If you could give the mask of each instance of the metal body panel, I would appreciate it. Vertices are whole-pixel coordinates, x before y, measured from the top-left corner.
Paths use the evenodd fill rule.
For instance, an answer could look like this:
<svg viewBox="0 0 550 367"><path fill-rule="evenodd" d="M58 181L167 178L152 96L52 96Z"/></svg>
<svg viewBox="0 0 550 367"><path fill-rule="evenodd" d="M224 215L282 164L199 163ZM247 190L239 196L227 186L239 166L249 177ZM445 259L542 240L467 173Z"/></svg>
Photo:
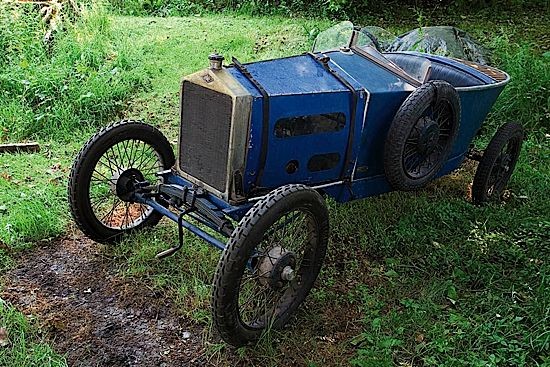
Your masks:
<svg viewBox="0 0 550 367"><path fill-rule="evenodd" d="M344 167L344 158L350 131L350 118L352 108L358 109L354 121L355 131L360 131L363 124L364 112L368 95L358 82L349 80L359 97L355 106L352 102L352 91L308 55L294 57L247 64L247 69L256 81L260 83L269 95L270 102L268 143L261 141L263 109L262 97L256 87L236 68L228 68L228 72L232 74L253 96L251 121L245 174L244 191L249 192L253 187L260 169L260 153L263 144L267 144L267 156L263 175L260 182L260 188L275 188L287 183L296 183L315 184L334 180L339 177L342 170L351 175L354 161ZM274 130L277 120L288 117L333 113L342 112L346 117L345 127L339 131L281 138L275 136ZM337 153L341 155L339 163L331 169L315 172L307 170L308 161L312 156L327 153ZM291 174L287 173L286 166L290 161L298 161L298 170ZM353 157L356 153L357 144L353 144ZM343 76L343 72L333 65L338 73Z"/></svg>
<svg viewBox="0 0 550 367"><path fill-rule="evenodd" d="M356 54L334 51L327 54L333 62L345 71L347 75L363 85L368 91L370 96L369 105L363 128L357 136L359 149L356 158L356 168L353 176L354 180L370 176L375 176L383 173L383 155L385 138L394 115L402 103L414 88L408 81L372 62Z"/></svg>
<svg viewBox="0 0 550 367"><path fill-rule="evenodd" d="M340 202L380 194L391 190L384 176L383 155L386 136L394 116L401 104L415 88L408 79L360 55L351 52L331 51L324 54L331 59L324 66L310 54L245 64L249 77L236 67L228 67L222 70L224 82L239 87L230 92L246 97L247 106L241 106L249 115L242 114L240 118L248 122L232 130L239 138L239 144L232 143L233 155L240 159L231 163L232 167L242 167L244 196L249 200L277 187L289 183L302 183L319 188ZM498 83L471 67L457 61L437 56L421 55L451 68L457 68L484 80L487 84L477 86L458 88L462 107L462 118L458 136L448 160L440 172L440 176L449 173L460 165L472 140L507 81ZM316 114L336 113L341 112L346 115L346 125L342 130L287 137L276 137L274 130L276 122L281 118ZM340 159L337 165L329 169L311 173L307 168L308 159L313 155L340 152ZM230 204L244 203L246 199L236 201L229 187L224 194L213 190L207 184L205 188L233 209L225 209L234 215L241 212ZM250 81L249 76L262 86L269 101L269 114L265 120L263 97L255 84ZM353 123L354 133L350 140L351 160L344 163L344 156ZM297 172L289 173L285 169L290 161L298 162ZM268 123L268 140L263 142L262 135L264 121ZM261 167L260 156L263 149L267 149L265 166ZM352 108L355 108L355 121L349 122ZM195 178L181 175L188 181L200 184ZM262 167L263 173L258 185L257 176ZM343 77L349 85L345 85L337 76ZM352 100L354 94L358 97L355 106ZM193 79L204 77L198 72ZM418 58L418 53L410 53Z"/></svg>
<svg viewBox="0 0 550 367"><path fill-rule="evenodd" d="M305 94L294 96L278 96L271 99L270 124L270 138L268 144L266 164L261 182L263 187L276 187L292 181L303 183L320 182L331 180L338 176L343 164L343 153L346 147L349 132L350 116L350 91L344 92ZM277 120L287 117L306 115L314 115L326 113L339 113L344 113L346 117L346 124L342 130L335 132L327 132L308 135L285 137L281 138L275 136L274 126ZM341 155L339 162L334 168L318 172L310 172L307 168L308 161L314 154L337 153ZM294 173L290 174L285 171L285 167L291 161L298 161L298 168Z"/></svg>
<svg viewBox="0 0 550 367"><path fill-rule="evenodd" d="M346 92L349 90L308 55L301 55L291 57L257 62L245 64L247 69L251 74L263 87L270 96L310 94L330 92ZM233 76L240 72L234 68L227 69Z"/></svg>

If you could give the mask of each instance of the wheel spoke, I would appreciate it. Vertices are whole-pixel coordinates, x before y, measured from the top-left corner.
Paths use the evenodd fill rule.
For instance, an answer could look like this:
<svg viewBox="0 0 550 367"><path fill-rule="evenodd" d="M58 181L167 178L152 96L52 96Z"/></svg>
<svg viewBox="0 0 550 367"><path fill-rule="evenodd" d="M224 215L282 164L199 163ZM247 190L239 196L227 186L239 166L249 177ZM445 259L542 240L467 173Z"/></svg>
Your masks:
<svg viewBox="0 0 550 367"><path fill-rule="evenodd" d="M111 182L112 180L112 178L108 178L104 175L98 171L95 167L93 172L92 175L93 177L93 173L97 173L99 175L103 178L104 178L104 181L102 182Z"/></svg>
<svg viewBox="0 0 550 367"><path fill-rule="evenodd" d="M121 230L132 228L147 218L154 210L150 207L142 204L123 201L112 191L111 184L116 183L119 175L129 168L139 169L138 162L142 166L148 165L146 172L140 171L143 176L150 181L155 181L154 173L158 171L162 164L158 155L152 146L137 139L128 139L119 142L109 147L98 160L92 172L89 194L91 209L98 220L108 227ZM109 203L109 207L105 207Z"/></svg>
<svg viewBox="0 0 550 367"><path fill-rule="evenodd" d="M136 162L135 167L135 168L140 169L144 161L147 157L147 156L146 152L149 151L149 146L142 146L141 149L141 153L140 155L139 162Z"/></svg>
<svg viewBox="0 0 550 367"><path fill-rule="evenodd" d="M123 169L118 163L116 160L116 157L114 152L113 147L110 147L104 154L101 158L105 158L109 163L111 165L115 167L116 167L117 170L120 171ZM113 168L113 174L115 170Z"/></svg>
<svg viewBox="0 0 550 367"><path fill-rule="evenodd" d="M118 206L122 201L115 196L113 194L113 204L110 211L104 216L102 217L100 221L104 223L106 223L105 220L112 217L112 215Z"/></svg>
<svg viewBox="0 0 550 367"><path fill-rule="evenodd" d="M281 304L293 290L292 281L285 281L281 279L271 280L270 270L260 271L264 267L271 269L275 268L280 255L291 251L296 258L295 265L295 271L301 270L307 272L312 263L311 259L305 256L314 256L313 252L304 252L304 246L311 245L315 227L310 215L301 211L291 211L283 214L265 233L258 247L261 251L253 255L255 266L254 272L242 276L239 288L239 307L241 318L251 327L265 327L267 322L276 318L281 307L287 307ZM272 281L281 281L282 287L274 287L270 285ZM273 254L269 254L272 248L280 248Z"/></svg>
<svg viewBox="0 0 550 367"><path fill-rule="evenodd" d="M145 166L147 167L150 164L151 160L157 158L153 152L144 162L142 162L138 167L134 167L143 172L148 170L142 168ZM149 169L150 169L153 167L151 166ZM157 162L153 163L156 164L156 163Z"/></svg>
<svg viewBox="0 0 550 367"><path fill-rule="evenodd" d="M132 167L134 166L135 161L137 152L136 147L136 142L133 138L131 141L132 149L130 153L130 162L129 166Z"/></svg>

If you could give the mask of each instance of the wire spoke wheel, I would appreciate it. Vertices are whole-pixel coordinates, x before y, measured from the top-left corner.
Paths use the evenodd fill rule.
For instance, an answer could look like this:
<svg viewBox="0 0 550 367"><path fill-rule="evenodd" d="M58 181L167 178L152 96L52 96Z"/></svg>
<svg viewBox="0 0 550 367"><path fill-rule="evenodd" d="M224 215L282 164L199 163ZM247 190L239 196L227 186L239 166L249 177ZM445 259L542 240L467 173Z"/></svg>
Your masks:
<svg viewBox="0 0 550 367"><path fill-rule="evenodd" d="M106 226L115 229L124 230L136 227L152 214L153 209L143 204L130 202L124 196L119 194L123 189L121 185L124 179L128 185L143 181L153 183L157 181L156 172L162 170L162 159L152 146L142 141L135 139L130 139L115 144L105 151L94 168L90 182L89 198L92 209L97 219Z"/></svg>
<svg viewBox="0 0 550 367"><path fill-rule="evenodd" d="M328 241L328 213L322 197L314 190L302 185L287 185L273 191L255 205L242 220L230 239L227 247L219 263L214 282L213 303L215 323L222 336L228 343L239 346L258 339L264 331L283 326L309 293L319 272L325 254Z"/></svg>
<svg viewBox="0 0 550 367"><path fill-rule="evenodd" d="M407 176L414 179L421 178L431 173L437 166L440 161L451 136L452 108L447 101L441 101L433 108L428 108L425 112L422 117L417 120L405 142L403 158L403 165Z"/></svg>
<svg viewBox="0 0 550 367"><path fill-rule="evenodd" d="M411 93L401 106L395 116L387 136L384 154L384 165L387 178L392 187L401 190L412 190L422 187L435 177L443 165L450 152L458 131L460 120L460 103L457 91L448 83L441 81L433 81L423 85Z"/></svg>
<svg viewBox="0 0 550 367"><path fill-rule="evenodd" d="M158 181L157 172L171 167L175 161L171 146L161 132L153 127L137 121L123 121L105 127L86 143L76 158L72 168L69 183L69 197L71 212L79 228L89 237L100 242L115 242L124 232L156 224L162 216L148 206L131 200L138 182L146 181L152 184Z"/></svg>
<svg viewBox="0 0 550 367"><path fill-rule="evenodd" d="M262 328L269 324L269 321L277 317L277 313L289 307L286 303L293 301L293 293L299 286L303 274L309 272L312 263L311 252L307 253L306 249L315 239L315 221L311 214L300 210L296 210L283 215L273 226L282 228L269 232L258 245L250 262L251 266L246 268L241 281L239 292L239 307L241 320L251 327Z"/></svg>
<svg viewBox="0 0 550 367"><path fill-rule="evenodd" d="M484 152L477 169L472 186L472 201L477 204L482 204L487 202L500 200L503 192L512 174L520 154L524 135L522 126L516 123L507 123L499 128L491 140Z"/></svg>

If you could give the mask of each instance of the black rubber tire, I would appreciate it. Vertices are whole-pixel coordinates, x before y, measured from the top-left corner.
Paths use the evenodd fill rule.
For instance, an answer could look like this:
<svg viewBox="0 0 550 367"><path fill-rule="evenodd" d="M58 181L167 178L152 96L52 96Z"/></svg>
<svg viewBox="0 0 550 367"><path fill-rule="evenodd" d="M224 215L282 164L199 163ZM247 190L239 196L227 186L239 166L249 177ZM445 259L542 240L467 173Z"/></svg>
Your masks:
<svg viewBox="0 0 550 367"><path fill-rule="evenodd" d="M242 346L259 339L265 329L254 329L242 322L238 307L239 291L242 277L248 260L264 234L270 227L274 223L286 213L296 208L305 207L311 212L316 224L318 240L314 249L312 267L308 273L307 280L303 278L290 306L272 322L271 328L281 328L289 319L291 315L305 299L312 287L321 268L327 249L329 233L329 217L325 201L319 193L304 185L292 184L278 188L256 203L242 219L230 238L221 258L218 264L213 284L213 320L222 338L228 343L237 347Z"/></svg>
<svg viewBox="0 0 550 367"><path fill-rule="evenodd" d="M442 167L450 153L459 130L461 112L459 95L455 88L445 81L435 80L423 84L410 94L400 107L393 119L386 138L384 152L384 168L386 177L391 187L396 190L409 191L418 189L423 187L435 177ZM410 177L406 172L404 164L405 145L413 128L427 109L442 102L447 102L452 111L452 122L448 140L437 161L428 173L421 177L417 178Z"/></svg>
<svg viewBox="0 0 550 367"><path fill-rule="evenodd" d="M484 152L476 171L472 186L472 201L476 204L484 204L492 200L500 200L502 194L512 174L520 154L522 144L524 137L524 128L518 123L511 122L503 125L497 130ZM495 191L491 191L491 177L501 155L502 150L511 143L511 153L508 167L498 184Z"/></svg>
<svg viewBox="0 0 550 367"><path fill-rule="evenodd" d="M140 229L144 227L156 225L163 216L155 210L133 229L115 229L104 225L101 221L97 219L92 209L89 196L90 183L94 168L104 153L112 146L123 141L132 139L141 141L151 146L161 158L163 167L169 170L175 163L175 158L170 143L158 129L142 122L131 120L124 120L106 126L90 138L80 151L74 161L70 174L68 188L68 195L70 210L74 221L86 236L98 242L105 243L116 243L124 233Z"/></svg>

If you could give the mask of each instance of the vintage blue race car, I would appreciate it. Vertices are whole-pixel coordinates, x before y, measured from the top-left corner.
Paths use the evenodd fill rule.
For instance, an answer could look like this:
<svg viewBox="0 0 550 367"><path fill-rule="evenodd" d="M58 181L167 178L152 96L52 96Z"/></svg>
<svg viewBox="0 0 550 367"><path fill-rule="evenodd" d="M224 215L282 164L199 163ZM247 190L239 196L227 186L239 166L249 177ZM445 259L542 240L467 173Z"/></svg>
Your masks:
<svg viewBox="0 0 550 367"><path fill-rule="evenodd" d="M373 37L348 23L343 23L321 34L313 52L291 57L243 64L233 58L231 65L222 66L223 57L217 54L210 55L210 67L185 77L181 85L181 121L177 157L166 138L156 128L138 121L123 121L103 128L86 143L75 160L69 180L69 198L72 214L78 226L90 238L103 243L117 242L127 232L156 224L164 215L179 224L179 245L156 255L161 258L172 254L183 246L185 229L223 251L214 277L212 303L214 321L224 341L237 346L256 340L268 329L281 327L304 300L314 283L326 253L329 234L329 220L325 196L342 203L395 190L415 190L458 168L466 157L480 161L472 186L472 199L476 204L499 198L512 173L521 149L523 131L520 125L510 122L499 129L484 152L473 152L469 147L491 107L509 80L506 72L467 61L413 52L380 53Z"/></svg>

